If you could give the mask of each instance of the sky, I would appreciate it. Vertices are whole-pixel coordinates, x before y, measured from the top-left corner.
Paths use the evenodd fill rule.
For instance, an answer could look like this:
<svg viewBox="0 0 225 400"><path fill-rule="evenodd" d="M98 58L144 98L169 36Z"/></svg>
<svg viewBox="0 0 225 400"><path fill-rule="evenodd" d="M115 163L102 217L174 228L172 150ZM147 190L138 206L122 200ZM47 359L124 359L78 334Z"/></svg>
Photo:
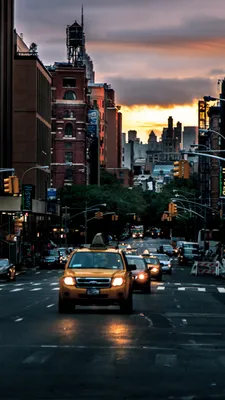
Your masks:
<svg viewBox="0 0 225 400"><path fill-rule="evenodd" d="M198 121L197 101L205 95L218 96L220 88L217 80L225 77L225 0L82 0L15 0L16 6L15 26L18 33L23 33L26 44L34 42L38 44L38 53L44 64L52 64L56 61L66 61L66 26L71 24L76 20L80 23L81 5L84 4L84 18L87 50L93 61L96 74L96 82L107 82L116 90L116 103L122 106L123 120L123 131L126 132L130 129L136 129L143 142L147 140L149 132L153 130L160 136L163 126L167 126L167 118L172 115L175 125L179 120L185 126L196 126Z"/></svg>

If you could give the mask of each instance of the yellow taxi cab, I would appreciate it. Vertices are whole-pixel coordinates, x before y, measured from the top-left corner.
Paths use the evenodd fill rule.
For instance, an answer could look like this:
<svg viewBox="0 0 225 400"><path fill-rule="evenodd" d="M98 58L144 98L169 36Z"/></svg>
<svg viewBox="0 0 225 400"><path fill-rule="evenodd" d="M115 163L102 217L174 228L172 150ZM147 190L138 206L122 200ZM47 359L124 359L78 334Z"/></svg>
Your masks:
<svg viewBox="0 0 225 400"><path fill-rule="evenodd" d="M59 313L64 313L73 312L76 305L81 305L85 306L92 305L106 306L113 305L118 305L122 313L130 314L133 310L132 279L131 271L136 270L136 265L129 265L122 250L106 246L102 238L102 234L97 234L94 238L91 246L77 249L71 254L65 267L64 275L60 278L60 285L58 307Z"/></svg>
<svg viewBox="0 0 225 400"><path fill-rule="evenodd" d="M162 281L162 270L161 265L159 260L156 256L149 253L148 250L145 250L142 256L143 256L144 259L147 266L151 273L151 277L160 282Z"/></svg>

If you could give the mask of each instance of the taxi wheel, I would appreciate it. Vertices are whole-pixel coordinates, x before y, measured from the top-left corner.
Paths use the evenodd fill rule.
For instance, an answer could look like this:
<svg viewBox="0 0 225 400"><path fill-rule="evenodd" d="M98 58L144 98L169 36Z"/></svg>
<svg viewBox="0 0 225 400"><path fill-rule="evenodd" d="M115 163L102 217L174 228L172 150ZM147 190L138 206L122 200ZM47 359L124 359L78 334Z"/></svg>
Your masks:
<svg viewBox="0 0 225 400"><path fill-rule="evenodd" d="M58 311L60 314L73 313L75 308L75 305L71 302L63 300L59 297L58 304Z"/></svg>
<svg viewBox="0 0 225 400"><path fill-rule="evenodd" d="M144 288L143 287L143 292L147 294L150 294L151 292L151 286L149 283L149 285Z"/></svg>
<svg viewBox="0 0 225 400"><path fill-rule="evenodd" d="M133 311L133 298L132 293L130 293L128 299L123 301L120 305L120 310L122 314L131 314Z"/></svg>

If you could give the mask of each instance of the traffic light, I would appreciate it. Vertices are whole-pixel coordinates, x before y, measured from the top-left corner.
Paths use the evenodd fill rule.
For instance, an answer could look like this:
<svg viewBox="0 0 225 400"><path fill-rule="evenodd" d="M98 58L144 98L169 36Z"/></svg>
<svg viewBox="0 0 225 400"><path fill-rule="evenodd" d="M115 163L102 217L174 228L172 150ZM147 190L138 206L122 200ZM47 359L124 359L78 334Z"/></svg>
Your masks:
<svg viewBox="0 0 225 400"><path fill-rule="evenodd" d="M169 202L168 212L169 210L169 216L172 217L176 216L178 211L177 210L177 205L175 203L171 202L170 204Z"/></svg>
<svg viewBox="0 0 225 400"><path fill-rule="evenodd" d="M136 214L135 216L134 214L133 219L136 220L137 218Z"/></svg>
<svg viewBox="0 0 225 400"><path fill-rule="evenodd" d="M119 218L118 215L114 214L113 216L112 214L112 220L114 221L118 221Z"/></svg>
<svg viewBox="0 0 225 400"><path fill-rule="evenodd" d="M174 162L174 166L173 173L174 177L178 178L182 178L183 174L183 160L179 160L181 161L176 161Z"/></svg>
<svg viewBox="0 0 225 400"><path fill-rule="evenodd" d="M4 192L9 194L13 194L12 178L12 176L8 177L10 178L5 178L4 181Z"/></svg>
<svg viewBox="0 0 225 400"><path fill-rule="evenodd" d="M104 218L103 217L103 213L101 212L96 212L95 214L95 218L100 219Z"/></svg>
<svg viewBox="0 0 225 400"><path fill-rule="evenodd" d="M13 194L19 194L20 190L19 189L19 181L18 177L14 176L11 177L12 182L12 186Z"/></svg>
<svg viewBox="0 0 225 400"><path fill-rule="evenodd" d="M14 222L14 228L15 232L17 232L23 229L23 221L20 219L16 219Z"/></svg>
<svg viewBox="0 0 225 400"><path fill-rule="evenodd" d="M186 160L183 161L184 165L184 173L183 175L184 179L189 179L190 175L190 165L188 161Z"/></svg>
<svg viewBox="0 0 225 400"><path fill-rule="evenodd" d="M172 216L176 216L178 212L177 207L178 206L174 203L173 202L172 215Z"/></svg>

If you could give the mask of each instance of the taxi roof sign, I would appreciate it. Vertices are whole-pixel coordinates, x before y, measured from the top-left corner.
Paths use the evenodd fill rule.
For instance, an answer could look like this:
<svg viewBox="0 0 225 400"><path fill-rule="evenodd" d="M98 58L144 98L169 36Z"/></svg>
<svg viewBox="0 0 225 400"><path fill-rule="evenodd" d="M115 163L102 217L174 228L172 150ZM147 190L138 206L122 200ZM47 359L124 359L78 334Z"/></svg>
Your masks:
<svg viewBox="0 0 225 400"><path fill-rule="evenodd" d="M107 247L105 243L103 238L102 233L97 233L99 234L96 234L94 238L90 247L92 249L107 249Z"/></svg>

